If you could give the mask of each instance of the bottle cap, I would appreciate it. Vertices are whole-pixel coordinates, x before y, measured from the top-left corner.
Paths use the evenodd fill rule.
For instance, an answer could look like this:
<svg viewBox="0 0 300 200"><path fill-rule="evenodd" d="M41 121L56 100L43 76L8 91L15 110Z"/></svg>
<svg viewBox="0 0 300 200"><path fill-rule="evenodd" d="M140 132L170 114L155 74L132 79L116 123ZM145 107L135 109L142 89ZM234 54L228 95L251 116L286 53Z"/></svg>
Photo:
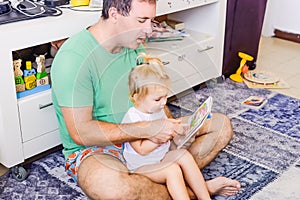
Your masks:
<svg viewBox="0 0 300 200"><path fill-rule="evenodd" d="M32 65L31 61L26 61L26 68L27 70L31 70L32 69Z"/></svg>

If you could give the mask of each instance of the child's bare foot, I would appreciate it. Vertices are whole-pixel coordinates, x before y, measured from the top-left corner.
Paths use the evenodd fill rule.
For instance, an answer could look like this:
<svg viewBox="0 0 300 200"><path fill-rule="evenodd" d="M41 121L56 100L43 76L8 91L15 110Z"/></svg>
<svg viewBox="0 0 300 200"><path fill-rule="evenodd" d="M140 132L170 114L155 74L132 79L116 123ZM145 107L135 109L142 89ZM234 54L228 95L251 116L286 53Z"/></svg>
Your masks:
<svg viewBox="0 0 300 200"><path fill-rule="evenodd" d="M207 181L206 181L209 193L213 196L213 195L224 196L232 196L237 194L241 187L239 182L237 180L233 180L225 177L217 177L217 178Z"/></svg>

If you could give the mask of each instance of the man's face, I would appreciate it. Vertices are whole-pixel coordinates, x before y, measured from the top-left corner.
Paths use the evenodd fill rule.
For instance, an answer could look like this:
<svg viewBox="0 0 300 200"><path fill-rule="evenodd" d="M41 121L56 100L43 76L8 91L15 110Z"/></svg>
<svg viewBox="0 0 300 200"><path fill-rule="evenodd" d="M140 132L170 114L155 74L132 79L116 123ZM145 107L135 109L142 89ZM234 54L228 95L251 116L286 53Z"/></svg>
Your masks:
<svg viewBox="0 0 300 200"><path fill-rule="evenodd" d="M121 45L128 48L135 49L144 41L147 35L148 34L152 32L151 24L151 20L155 17L156 13L156 3L141 2L138 0L133 0L132 3L132 7L130 12L128 16L120 16L119 24L120 40Z"/></svg>

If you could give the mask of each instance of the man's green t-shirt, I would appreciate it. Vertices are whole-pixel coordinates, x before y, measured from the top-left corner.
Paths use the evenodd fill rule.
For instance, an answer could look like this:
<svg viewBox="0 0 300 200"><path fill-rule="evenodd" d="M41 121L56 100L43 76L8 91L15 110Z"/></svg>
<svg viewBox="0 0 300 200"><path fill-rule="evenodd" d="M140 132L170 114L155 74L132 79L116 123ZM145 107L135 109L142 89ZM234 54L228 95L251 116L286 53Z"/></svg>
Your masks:
<svg viewBox="0 0 300 200"><path fill-rule="evenodd" d="M66 158L74 152L83 148L75 143L71 138L67 130L66 125L60 107L72 107L76 108L93 106L93 119L115 123L120 123L125 113L132 105L128 97L129 93L128 86L128 76L131 69L136 66L136 58L139 51L143 51L143 47L136 50L124 48L118 54L111 54L104 49L87 30L84 30L69 38L62 46L56 55L51 67L52 93L53 102L59 124L60 135L64 148L63 152Z"/></svg>

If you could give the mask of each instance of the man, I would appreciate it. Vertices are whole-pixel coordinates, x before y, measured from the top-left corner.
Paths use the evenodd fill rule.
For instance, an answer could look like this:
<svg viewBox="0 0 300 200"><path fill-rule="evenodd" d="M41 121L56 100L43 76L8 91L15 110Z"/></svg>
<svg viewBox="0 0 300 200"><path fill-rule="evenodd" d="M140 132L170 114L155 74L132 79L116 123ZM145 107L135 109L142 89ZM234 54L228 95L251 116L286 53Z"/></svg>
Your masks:
<svg viewBox="0 0 300 200"><path fill-rule="evenodd" d="M128 107L131 106L128 96L127 80L130 69L136 65L136 57L147 34L151 32L151 20L155 17L156 5L156 0L103 0L103 6L102 15L98 22L92 26L69 38L62 46L56 55L53 63L51 72L53 101L59 123L62 142L64 147L63 152L66 159L66 171L79 185L89 198L94 199L170 199L165 185L155 184L145 177L137 174L129 174L122 155L122 142L131 141L141 138L147 138L157 143L163 143L184 132L180 124L181 120L177 119L164 119L151 122L140 122L132 124L119 124ZM200 168L202 168L215 158L219 151L226 146L232 136L232 131L229 119L221 114L213 114L213 118L204 125L195 141L191 144L190 151L194 156ZM208 188L211 195L235 195L241 186L238 181L222 177L207 181Z"/></svg>

